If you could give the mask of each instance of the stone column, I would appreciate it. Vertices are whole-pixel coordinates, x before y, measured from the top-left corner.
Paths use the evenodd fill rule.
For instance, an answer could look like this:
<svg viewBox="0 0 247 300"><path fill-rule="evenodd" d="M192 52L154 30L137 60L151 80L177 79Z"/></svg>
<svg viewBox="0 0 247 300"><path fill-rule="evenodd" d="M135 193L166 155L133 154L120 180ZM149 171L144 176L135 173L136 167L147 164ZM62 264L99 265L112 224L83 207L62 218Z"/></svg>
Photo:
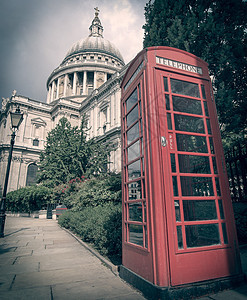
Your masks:
<svg viewBox="0 0 247 300"><path fill-rule="evenodd" d="M56 95L56 99L60 98L59 97L59 92L60 80L60 76L57 80L57 86Z"/></svg>
<svg viewBox="0 0 247 300"><path fill-rule="evenodd" d="M68 74L66 74L64 80L64 92L63 96L66 97L67 96L67 92L68 78Z"/></svg>
<svg viewBox="0 0 247 300"><path fill-rule="evenodd" d="M73 85L73 95L76 95L77 79L77 72L74 72Z"/></svg>
<svg viewBox="0 0 247 300"><path fill-rule="evenodd" d="M51 101L51 85L49 85L47 96L47 103L49 104Z"/></svg>
<svg viewBox="0 0 247 300"><path fill-rule="evenodd" d="M87 71L84 71L83 80L83 95L86 95L87 91L86 92L87 80Z"/></svg>
<svg viewBox="0 0 247 300"><path fill-rule="evenodd" d="M50 101L51 103L54 99L54 91L55 87L55 83L53 80L52 85L51 94Z"/></svg>

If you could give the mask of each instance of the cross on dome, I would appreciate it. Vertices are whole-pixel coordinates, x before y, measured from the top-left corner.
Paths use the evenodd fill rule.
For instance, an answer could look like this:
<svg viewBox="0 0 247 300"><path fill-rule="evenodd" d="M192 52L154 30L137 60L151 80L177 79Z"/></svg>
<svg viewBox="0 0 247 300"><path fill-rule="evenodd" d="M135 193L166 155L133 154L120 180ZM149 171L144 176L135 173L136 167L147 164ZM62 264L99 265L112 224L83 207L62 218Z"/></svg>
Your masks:
<svg viewBox="0 0 247 300"><path fill-rule="evenodd" d="M99 12L100 12L97 6L95 9L94 7L95 13L95 17L98 17Z"/></svg>

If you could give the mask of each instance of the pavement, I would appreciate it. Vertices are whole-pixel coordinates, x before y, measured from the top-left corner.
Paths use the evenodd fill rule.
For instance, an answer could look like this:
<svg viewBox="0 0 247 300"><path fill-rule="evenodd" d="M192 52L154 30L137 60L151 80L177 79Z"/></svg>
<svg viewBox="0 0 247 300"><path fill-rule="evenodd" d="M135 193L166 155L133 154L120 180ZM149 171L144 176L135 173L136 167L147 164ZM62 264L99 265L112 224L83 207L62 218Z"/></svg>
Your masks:
<svg viewBox="0 0 247 300"><path fill-rule="evenodd" d="M5 229L5 237L0 239L0 300L28 299L47 300L85 300L107 299L132 300L141 300L146 298L141 293L130 286L119 277L115 266L109 263L86 244L81 242L67 231L62 229L55 220L40 219L17 217L7 217ZM202 300L238 300L247 299L247 284L245 284L234 290L228 290L215 294L199 298ZM241 255L242 263L245 274L247 274L247 245L241 248Z"/></svg>

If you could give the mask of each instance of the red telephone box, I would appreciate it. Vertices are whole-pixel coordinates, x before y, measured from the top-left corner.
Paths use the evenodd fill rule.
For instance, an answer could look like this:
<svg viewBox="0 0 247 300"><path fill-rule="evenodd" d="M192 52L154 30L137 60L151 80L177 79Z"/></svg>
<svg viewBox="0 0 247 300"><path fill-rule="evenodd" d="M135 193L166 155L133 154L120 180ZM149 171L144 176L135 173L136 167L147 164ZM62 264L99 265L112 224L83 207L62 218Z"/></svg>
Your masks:
<svg viewBox="0 0 247 300"><path fill-rule="evenodd" d="M206 62L187 52L177 49L163 46L147 48L141 51L131 63L126 73L121 86L122 90L121 110L122 126L123 221L123 264L120 271L120 276L143 290L146 295L152 294L161 297L179 290L184 292L185 286L193 295L200 295L208 291L210 286L215 290L227 286L226 282L239 281L242 276L233 212L229 191L223 151L211 83ZM154 290L149 293L151 285Z"/></svg>

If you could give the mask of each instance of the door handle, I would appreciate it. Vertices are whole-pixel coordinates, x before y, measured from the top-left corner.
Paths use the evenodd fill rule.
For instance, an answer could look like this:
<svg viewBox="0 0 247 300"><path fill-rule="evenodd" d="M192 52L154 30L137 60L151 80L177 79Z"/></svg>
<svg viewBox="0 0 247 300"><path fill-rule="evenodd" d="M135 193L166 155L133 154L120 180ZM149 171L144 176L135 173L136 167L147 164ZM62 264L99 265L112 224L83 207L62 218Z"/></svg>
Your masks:
<svg viewBox="0 0 247 300"><path fill-rule="evenodd" d="M161 138L161 143L162 147L165 147L167 144L167 140L163 135Z"/></svg>

